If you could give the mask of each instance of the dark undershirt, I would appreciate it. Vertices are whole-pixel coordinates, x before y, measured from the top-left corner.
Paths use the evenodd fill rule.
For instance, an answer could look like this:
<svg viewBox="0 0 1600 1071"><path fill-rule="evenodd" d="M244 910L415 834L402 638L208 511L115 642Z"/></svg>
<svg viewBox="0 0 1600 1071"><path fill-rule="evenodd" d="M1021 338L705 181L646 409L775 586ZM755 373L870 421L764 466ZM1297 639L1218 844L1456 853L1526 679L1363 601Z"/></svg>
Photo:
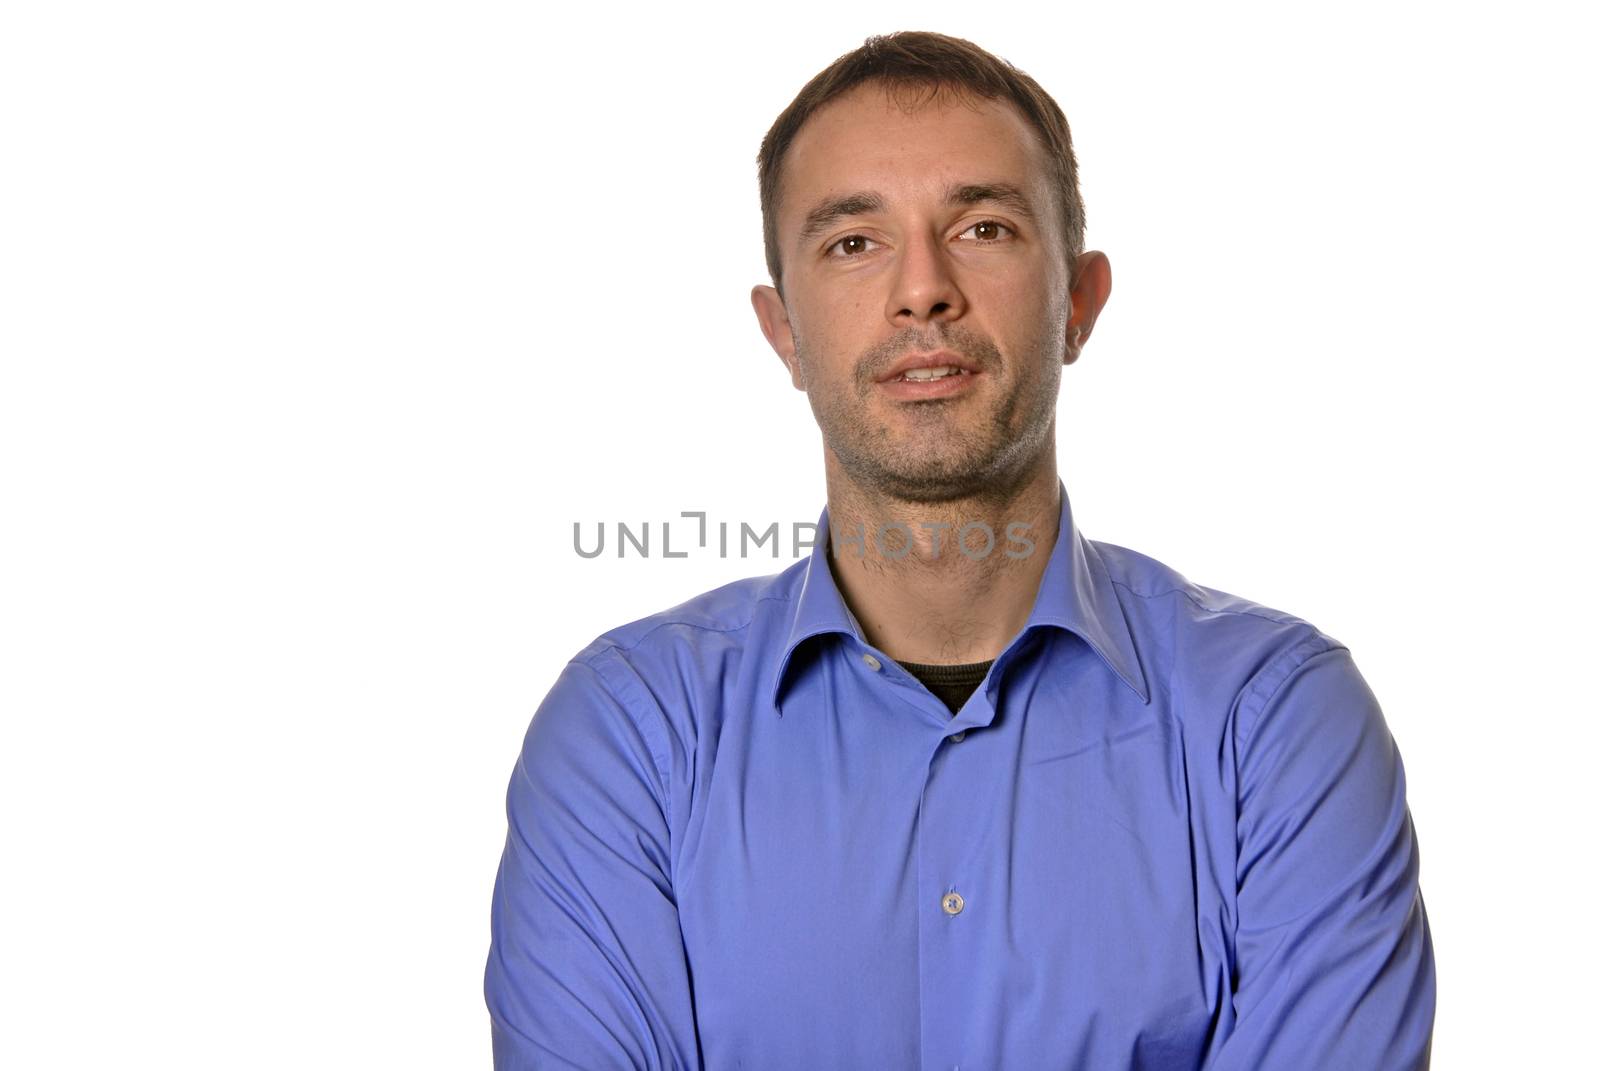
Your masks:
<svg viewBox="0 0 1600 1071"><path fill-rule="evenodd" d="M948 665L924 664L899 661L899 665L914 676L931 692L947 705L953 717L984 678L993 660L976 663Z"/></svg>

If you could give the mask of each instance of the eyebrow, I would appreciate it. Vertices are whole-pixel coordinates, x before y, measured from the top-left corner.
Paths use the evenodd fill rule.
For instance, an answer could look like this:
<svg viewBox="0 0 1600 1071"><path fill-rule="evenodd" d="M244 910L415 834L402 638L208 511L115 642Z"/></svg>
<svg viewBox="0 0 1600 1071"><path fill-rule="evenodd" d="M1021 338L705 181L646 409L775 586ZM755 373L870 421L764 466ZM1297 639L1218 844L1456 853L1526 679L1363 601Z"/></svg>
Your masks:
<svg viewBox="0 0 1600 1071"><path fill-rule="evenodd" d="M805 244L839 221L864 214L884 211L886 202L882 195L874 191L860 191L822 200L807 213L798 238L799 244ZM1038 222L1031 202L1020 187L1007 182L984 182L980 183L956 183L947 187L943 203L947 206L959 206L989 203L1005 206L1032 222Z"/></svg>

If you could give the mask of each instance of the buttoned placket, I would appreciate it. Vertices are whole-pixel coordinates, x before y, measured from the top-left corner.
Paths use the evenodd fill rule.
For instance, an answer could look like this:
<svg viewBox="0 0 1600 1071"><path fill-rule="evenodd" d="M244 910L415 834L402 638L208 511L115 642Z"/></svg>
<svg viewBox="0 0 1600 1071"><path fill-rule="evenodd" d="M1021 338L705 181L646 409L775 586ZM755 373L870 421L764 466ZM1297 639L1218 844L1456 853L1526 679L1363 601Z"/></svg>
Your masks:
<svg viewBox="0 0 1600 1071"><path fill-rule="evenodd" d="M996 660L988 675L953 718L943 703L907 671L877 650L864 650L858 656L874 686L905 688L916 693L916 705L928 710L937 704L945 731L930 755L918 813L916 840L918 902L928 906L918 912L919 983L922 993L921 1049L925 1068L947 1068L960 1065L960 1026L943 1011L939 993L948 980L966 975L975 951L970 940L972 912L983 908L972 899L973 891L955 860L970 858L975 836L952 835L947 829L962 826L975 782L982 781L981 766L959 760L960 749L944 746L965 742L968 729L991 725L995 714L993 703L995 671L1014 657L1017 640ZM867 646L852 615L859 644Z"/></svg>
<svg viewBox="0 0 1600 1071"><path fill-rule="evenodd" d="M926 905L918 914L919 985L922 993L921 1051L925 1068L952 1068L966 1063L964 1018L950 1015L949 1003L941 998L952 981L969 976L978 951L974 942L984 927L983 911L995 906L982 897L982 874L972 871L983 860L983 850L972 830L972 802L986 778L983 772L983 749L969 750L969 745L953 746L965 740L968 729L988 725L993 718L987 679L971 695L949 724L956 728L930 756L918 813L916 848L919 902ZM939 702L928 692L929 701Z"/></svg>

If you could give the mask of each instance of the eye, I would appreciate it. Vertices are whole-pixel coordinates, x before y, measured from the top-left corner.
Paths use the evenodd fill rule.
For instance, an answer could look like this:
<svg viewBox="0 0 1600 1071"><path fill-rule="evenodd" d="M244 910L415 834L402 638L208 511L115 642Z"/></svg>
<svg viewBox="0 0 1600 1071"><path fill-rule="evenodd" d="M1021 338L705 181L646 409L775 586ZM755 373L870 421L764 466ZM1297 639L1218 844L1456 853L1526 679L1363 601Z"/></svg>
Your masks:
<svg viewBox="0 0 1600 1071"><path fill-rule="evenodd" d="M825 251L826 255L833 256L832 251L837 248L848 245L854 246L856 252L849 253L835 259L850 259L866 251L860 243L870 243L872 240L862 235L852 234L844 237L831 244Z"/></svg>
<svg viewBox="0 0 1600 1071"><path fill-rule="evenodd" d="M980 228L985 228L992 232L998 230L1014 236L1015 232L1007 225L994 220L983 220L974 224L961 233L965 234ZM975 239L979 244L990 244L1004 239L997 237L979 237Z"/></svg>

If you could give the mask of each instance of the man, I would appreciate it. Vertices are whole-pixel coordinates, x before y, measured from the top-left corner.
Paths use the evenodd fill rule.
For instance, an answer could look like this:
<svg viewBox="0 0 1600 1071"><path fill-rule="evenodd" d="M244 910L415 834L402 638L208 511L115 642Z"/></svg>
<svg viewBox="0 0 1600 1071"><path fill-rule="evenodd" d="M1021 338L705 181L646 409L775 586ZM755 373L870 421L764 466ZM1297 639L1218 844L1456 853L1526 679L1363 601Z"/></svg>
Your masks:
<svg viewBox="0 0 1600 1071"><path fill-rule="evenodd" d="M1343 646L1303 620L1191 582L1162 563L1080 534L1055 467L1054 416L1062 368L1077 359L1111 290L1107 257L1083 248L1083 213L1066 119L1034 80L967 42L931 33L874 38L814 78L769 131L759 158L771 285L751 293L760 328L811 405L823 435L828 497L811 557L776 575L740 581L602 635L569 662L534 717L508 793L509 834L495 889L486 989L499 1068L1362 1069L1426 1068L1434 1007L1434 961L1401 765L1378 704Z"/></svg>

